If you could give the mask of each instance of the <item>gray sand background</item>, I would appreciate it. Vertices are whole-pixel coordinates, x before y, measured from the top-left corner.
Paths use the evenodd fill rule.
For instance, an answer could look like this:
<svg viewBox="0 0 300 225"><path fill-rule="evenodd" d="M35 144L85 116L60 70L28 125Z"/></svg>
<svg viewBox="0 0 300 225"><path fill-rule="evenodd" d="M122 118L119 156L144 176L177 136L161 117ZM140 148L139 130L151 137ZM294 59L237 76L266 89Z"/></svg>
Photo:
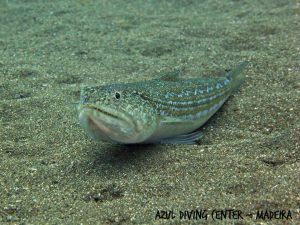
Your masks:
<svg viewBox="0 0 300 225"><path fill-rule="evenodd" d="M157 210L174 210L175 214L182 210L205 209L209 210L231 208L242 210L245 220L227 220L227 222L251 223L300 223L300 116L300 5L298 1L248 1L244 0L220 1L215 0L197 1L190 0L106 1L79 0L75 1L34 1L0 0L0 205L0 224L153 224L212 223L211 217L206 221L154 220ZM207 124L204 138L196 145L149 145L123 146L106 143L96 143L88 138L80 127L76 110L81 85L105 84L149 80L161 73L184 68L184 77L217 76L244 60L251 62L245 72L247 79L241 88ZM275 210L279 209L292 210L293 220L256 221L256 210Z"/></svg>

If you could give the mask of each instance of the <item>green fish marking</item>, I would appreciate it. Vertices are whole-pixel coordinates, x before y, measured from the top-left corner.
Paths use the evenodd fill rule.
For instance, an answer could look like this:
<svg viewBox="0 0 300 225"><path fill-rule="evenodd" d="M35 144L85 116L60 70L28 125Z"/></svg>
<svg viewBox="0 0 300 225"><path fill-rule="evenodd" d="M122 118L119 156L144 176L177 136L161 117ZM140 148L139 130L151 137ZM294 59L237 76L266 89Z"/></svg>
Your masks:
<svg viewBox="0 0 300 225"><path fill-rule="evenodd" d="M218 78L194 79L179 79L175 76L167 75L161 78L148 81L123 84L114 84L102 86L84 87L81 91L81 98L78 108L80 124L89 136L96 140L110 141L124 144L145 143L162 143L185 144L193 144L202 137L201 129L199 129L224 103L228 98L244 81L245 77L242 73L248 62L243 62L233 70Z"/></svg>

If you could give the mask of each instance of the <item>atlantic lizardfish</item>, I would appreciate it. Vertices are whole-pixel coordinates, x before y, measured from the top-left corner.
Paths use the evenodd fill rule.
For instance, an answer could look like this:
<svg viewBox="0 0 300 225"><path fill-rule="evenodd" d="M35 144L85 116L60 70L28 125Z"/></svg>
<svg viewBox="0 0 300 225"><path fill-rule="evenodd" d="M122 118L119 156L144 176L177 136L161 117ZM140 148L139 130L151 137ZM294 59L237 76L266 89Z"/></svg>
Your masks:
<svg viewBox="0 0 300 225"><path fill-rule="evenodd" d="M199 129L224 103L233 92L241 85L246 78L242 73L248 62L243 62L221 77L213 78L191 79L178 79L178 76L167 75L160 78L142 82L119 84L114 84L102 86L84 87L81 91L80 102L78 108L80 124L89 136L96 140L101 140L114 142L123 144L146 143L162 143L185 144L193 144L202 137L201 129Z"/></svg>

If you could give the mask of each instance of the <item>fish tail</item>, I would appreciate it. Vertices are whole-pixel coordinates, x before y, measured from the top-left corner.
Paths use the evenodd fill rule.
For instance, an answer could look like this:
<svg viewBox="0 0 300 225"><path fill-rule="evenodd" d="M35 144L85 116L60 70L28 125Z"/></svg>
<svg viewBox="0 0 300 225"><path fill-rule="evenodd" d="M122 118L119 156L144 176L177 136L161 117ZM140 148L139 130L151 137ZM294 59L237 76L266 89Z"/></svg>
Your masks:
<svg viewBox="0 0 300 225"><path fill-rule="evenodd" d="M236 68L229 72L227 75L232 78L233 82L232 83L232 91L233 91L237 90L240 86L245 80L245 76L243 72L243 71L246 67L249 64L247 63L249 62L245 61L236 66Z"/></svg>

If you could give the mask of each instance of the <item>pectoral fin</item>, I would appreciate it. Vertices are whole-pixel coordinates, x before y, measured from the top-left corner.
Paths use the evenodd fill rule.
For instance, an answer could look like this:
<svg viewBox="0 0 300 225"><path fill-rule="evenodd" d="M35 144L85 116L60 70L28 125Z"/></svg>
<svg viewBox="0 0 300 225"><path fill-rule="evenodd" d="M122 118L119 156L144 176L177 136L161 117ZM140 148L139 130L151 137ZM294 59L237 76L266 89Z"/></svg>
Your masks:
<svg viewBox="0 0 300 225"><path fill-rule="evenodd" d="M177 135L170 137L161 139L156 142L165 144L167 143L172 144L195 144L197 140L201 139L202 135L203 136L201 128L196 129L196 130L189 133L188 133ZM190 120L186 120L172 117L163 117L160 122L160 126L163 127L168 127L169 132L182 129L183 128L188 127L195 126L195 121Z"/></svg>
<svg viewBox="0 0 300 225"><path fill-rule="evenodd" d="M159 143L164 144L196 144L196 141L200 140L203 136L202 129L200 128L193 132L187 134L183 134L168 138L160 140Z"/></svg>

